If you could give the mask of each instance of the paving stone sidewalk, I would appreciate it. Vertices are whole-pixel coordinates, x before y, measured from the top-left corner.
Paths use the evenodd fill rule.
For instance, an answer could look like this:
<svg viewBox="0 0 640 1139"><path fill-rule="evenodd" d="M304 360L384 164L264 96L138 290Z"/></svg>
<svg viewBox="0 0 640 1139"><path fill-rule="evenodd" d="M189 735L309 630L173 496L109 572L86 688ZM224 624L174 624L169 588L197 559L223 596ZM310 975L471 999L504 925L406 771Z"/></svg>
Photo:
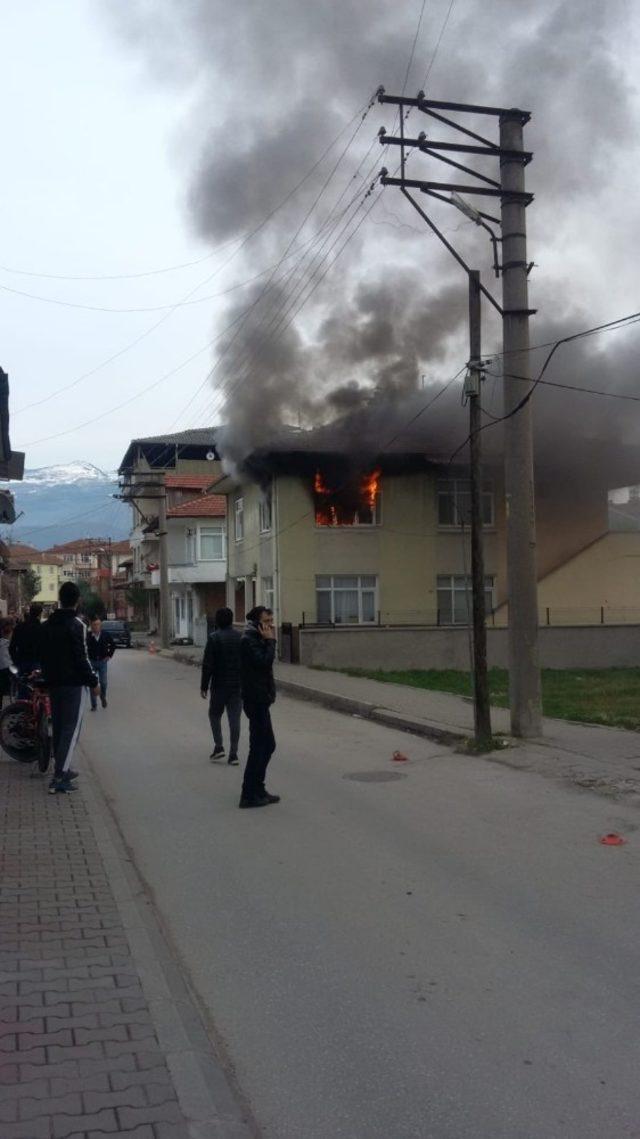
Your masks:
<svg viewBox="0 0 640 1139"><path fill-rule="evenodd" d="M111 883L117 864L99 838L102 826L89 774L83 772L84 788L69 796L47 796L47 780L31 778L27 767L1 758L0 771L0 1139L104 1139L105 1135L142 1139L247 1139L256 1132L249 1128L207 1049L209 1044L192 1006L188 1010L195 1025L196 1042L176 1019L176 1003L152 954L143 970L131 945L136 935L150 944L144 922L133 915L128 929L122 910L130 893L123 889L118 900Z"/></svg>

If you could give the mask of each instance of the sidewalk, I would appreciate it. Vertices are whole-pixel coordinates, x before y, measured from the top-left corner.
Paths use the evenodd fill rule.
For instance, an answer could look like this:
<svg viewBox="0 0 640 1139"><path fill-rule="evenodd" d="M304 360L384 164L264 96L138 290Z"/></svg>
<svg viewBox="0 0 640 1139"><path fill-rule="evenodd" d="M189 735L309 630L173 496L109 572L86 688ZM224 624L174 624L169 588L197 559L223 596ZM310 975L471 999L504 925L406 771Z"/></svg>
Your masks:
<svg viewBox="0 0 640 1139"><path fill-rule="evenodd" d="M510 737L509 710L492 707L492 730L508 737L508 747L485 756L488 760L531 771L577 786L640 805L640 733L547 718L543 720L543 735L540 739L523 741ZM276 669L278 689L283 693L320 704L333 710L370 719L398 730L438 740L446 746L458 746L473 736L473 706L470 700L450 694L344 675L338 672L311 669L304 666L279 663ZM185 646L162 651L158 654L198 667L202 658L202 649Z"/></svg>
<svg viewBox="0 0 640 1139"><path fill-rule="evenodd" d="M82 766L79 790L70 796L47 796L47 778L30 778L30 767L2 758L0 762L0 802L3 806L0 845L0 1132L1 1139L103 1139L107 1136L125 1136L129 1139L248 1139L256 1133L244 1117L217 1062L198 1013L159 928L149 902L91 774Z"/></svg>

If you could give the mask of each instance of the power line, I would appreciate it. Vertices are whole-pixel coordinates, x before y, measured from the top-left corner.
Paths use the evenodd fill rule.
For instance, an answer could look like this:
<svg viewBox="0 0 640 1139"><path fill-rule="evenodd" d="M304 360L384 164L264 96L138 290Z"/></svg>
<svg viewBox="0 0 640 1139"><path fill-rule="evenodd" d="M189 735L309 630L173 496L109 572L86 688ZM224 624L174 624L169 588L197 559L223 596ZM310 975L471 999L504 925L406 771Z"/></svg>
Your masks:
<svg viewBox="0 0 640 1139"><path fill-rule="evenodd" d="M201 258L156 269L131 273L91 275L70 275L38 272L19 269L10 266L0 265L0 270L9 274L41 279L90 282L128 280L150 277L169 273L201 264L217 254L222 249L236 242L240 238L233 238L211 250Z"/></svg>
<svg viewBox="0 0 640 1139"><path fill-rule="evenodd" d="M355 173L346 184L342 192L334 204L323 226L318 233L318 239L321 235L324 227L330 227L320 246L320 250L331 237L345 215L351 208L353 204L360 195L362 189L359 189L350 202L340 215L335 223L331 222L332 216L336 208L343 198L350 183L357 174L376 141L375 139L364 158L360 160ZM202 389L211 378L241 333L246 322L244 318L241 324L234 334L232 339L202 382L183 410L174 421L174 425L183 415ZM265 322L271 320L271 327L267 329L266 336L272 335L279 329L273 326L273 321L278 319L278 315L284 311L292 298L285 296L278 301L274 314L265 313L254 330L259 333L260 328L264 326ZM247 377L251 373L247 373L234 383L230 378L216 393L218 400L228 398ZM277 269L282 264L287 253L287 249L266 285L246 314L247 319L260 303L271 289ZM334 175L337 169L338 163L329 174L328 178L292 240L294 241L308 220ZM307 249L298 262L288 274L289 278L295 277L297 270L311 251L311 249ZM246 349L241 349L241 353L236 361L236 365L242 360L242 356L246 356L246 367L248 367L253 353ZM312 257L311 265L315 259L317 253ZM358 131L364 120L365 115L359 125ZM301 287L294 286L294 292ZM347 146L341 158L346 154ZM277 284L283 284L280 280ZM355 133L351 141L355 138Z"/></svg>
<svg viewBox="0 0 640 1139"><path fill-rule="evenodd" d="M530 389L514 406L510 411L499 417L491 417L490 422L482 425L478 428L477 434L498 423L506 421L516 415L531 399L538 385L542 383L544 374L556 352L562 345L606 331L615 331L640 321L640 312L636 312L626 316L604 323L557 340L553 344L536 378L532 383ZM462 444L453 452L449 460L449 465L471 439L470 433ZM529 377L516 377L525 381L529 383Z"/></svg>
<svg viewBox="0 0 640 1139"><path fill-rule="evenodd" d="M259 224L243 238L235 251L221 266L191 290L174 306L156 322L132 341L102 362L70 383L62 386L42 399L35 401L13 413L15 415L42 404L71 389L92 376L136 346L170 318L179 305L190 299L196 292L220 272L271 219L295 194L316 170L346 131L359 116L365 116L375 100L374 95L368 103L361 107L343 127L309 170L285 196L262 220Z"/></svg>
<svg viewBox="0 0 640 1139"><path fill-rule="evenodd" d="M443 38L456 0L450 0L449 6L440 31L434 50L421 86L421 90L426 90L430 74L433 67Z"/></svg>
<svg viewBox="0 0 640 1139"><path fill-rule="evenodd" d="M404 95L406 89L409 76L415 53L416 46L420 31L424 14L426 4L426 0L422 0L422 4L416 29L412 44L403 84L402 89L402 95Z"/></svg>

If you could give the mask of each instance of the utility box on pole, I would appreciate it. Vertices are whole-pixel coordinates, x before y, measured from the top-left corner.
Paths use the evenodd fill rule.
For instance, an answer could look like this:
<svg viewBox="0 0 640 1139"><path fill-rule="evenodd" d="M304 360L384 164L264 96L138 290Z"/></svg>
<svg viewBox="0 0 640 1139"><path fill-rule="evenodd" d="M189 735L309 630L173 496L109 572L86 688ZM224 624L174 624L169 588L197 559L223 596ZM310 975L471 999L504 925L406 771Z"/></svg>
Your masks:
<svg viewBox="0 0 640 1139"><path fill-rule="evenodd" d="M524 176L523 127L530 117L524 111L503 111L500 117L503 314L503 352L505 436L505 473L509 623L509 683L512 732L521 737L536 737L542 732L540 672L539 665L535 503L534 494L532 411L531 401L521 402L531 388L529 340L528 271L526 244L526 214L524 196Z"/></svg>

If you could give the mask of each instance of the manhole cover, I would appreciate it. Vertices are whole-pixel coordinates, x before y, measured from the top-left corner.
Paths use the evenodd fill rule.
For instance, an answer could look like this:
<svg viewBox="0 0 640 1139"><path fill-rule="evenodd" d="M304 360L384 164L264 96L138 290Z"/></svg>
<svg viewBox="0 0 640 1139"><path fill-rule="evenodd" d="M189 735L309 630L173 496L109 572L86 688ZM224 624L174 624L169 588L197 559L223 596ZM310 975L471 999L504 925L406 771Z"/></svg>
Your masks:
<svg viewBox="0 0 640 1139"><path fill-rule="evenodd" d="M406 775L402 773L390 771L371 771L369 772L362 772L345 774L343 778L355 781L370 782L387 782L405 779Z"/></svg>

